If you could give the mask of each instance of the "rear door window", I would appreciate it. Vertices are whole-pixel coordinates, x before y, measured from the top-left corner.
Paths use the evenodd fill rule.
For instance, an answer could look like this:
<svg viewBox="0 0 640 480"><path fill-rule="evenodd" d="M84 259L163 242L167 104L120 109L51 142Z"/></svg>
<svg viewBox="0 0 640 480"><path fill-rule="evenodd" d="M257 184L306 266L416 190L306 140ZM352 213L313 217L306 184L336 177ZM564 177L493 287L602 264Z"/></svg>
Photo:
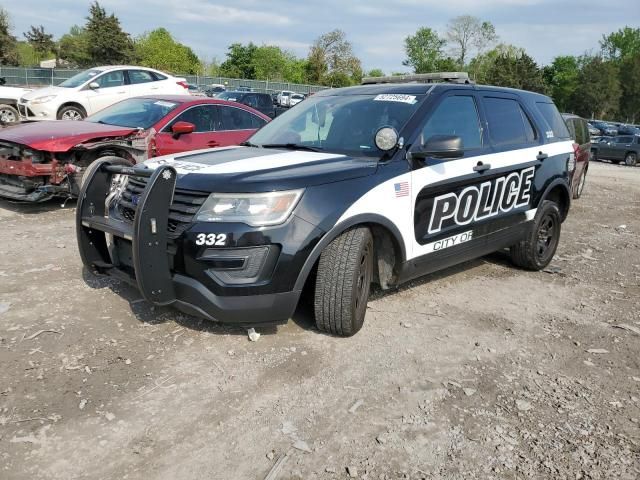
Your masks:
<svg viewBox="0 0 640 480"><path fill-rule="evenodd" d="M516 99L497 97L484 97L484 101L490 137L494 146L521 145L529 144L535 142L537 135L535 130L529 118ZM564 128L568 136L568 131L565 125ZM564 120L560 119L564 125Z"/></svg>
<svg viewBox="0 0 640 480"><path fill-rule="evenodd" d="M146 71L142 70L129 70L128 72L129 80L130 84L138 84L152 82L155 80L151 72Z"/></svg>
<svg viewBox="0 0 640 480"><path fill-rule="evenodd" d="M570 134L564 121L557 108L553 103L541 102L536 102L536 106L546 121L549 128L545 133L545 137L549 139L556 138L564 139L567 138L571 138Z"/></svg>
<svg viewBox="0 0 640 480"><path fill-rule="evenodd" d="M218 106L220 114L219 117L219 130L224 130L228 131L233 130L239 130L256 129L262 127L266 122L262 119L246 111L239 108L223 106Z"/></svg>

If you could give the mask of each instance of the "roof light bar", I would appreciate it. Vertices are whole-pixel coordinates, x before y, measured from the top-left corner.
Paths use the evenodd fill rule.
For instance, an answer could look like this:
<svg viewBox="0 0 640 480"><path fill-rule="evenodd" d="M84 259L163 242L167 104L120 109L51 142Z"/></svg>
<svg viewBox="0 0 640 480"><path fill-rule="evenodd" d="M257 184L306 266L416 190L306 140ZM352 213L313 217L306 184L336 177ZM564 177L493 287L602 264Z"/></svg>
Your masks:
<svg viewBox="0 0 640 480"><path fill-rule="evenodd" d="M363 85L372 84L397 83L435 83L444 82L466 84L475 83L470 80L467 72L437 72L435 73L430 73L392 76L374 77L364 77L361 82Z"/></svg>

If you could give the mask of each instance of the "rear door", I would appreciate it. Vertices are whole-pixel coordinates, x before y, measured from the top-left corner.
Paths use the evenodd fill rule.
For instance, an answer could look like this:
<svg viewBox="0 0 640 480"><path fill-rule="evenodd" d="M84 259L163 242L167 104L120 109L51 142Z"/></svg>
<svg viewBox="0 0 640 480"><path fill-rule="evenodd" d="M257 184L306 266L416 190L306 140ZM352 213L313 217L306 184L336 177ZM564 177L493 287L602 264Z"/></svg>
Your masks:
<svg viewBox="0 0 640 480"><path fill-rule="evenodd" d="M161 85L163 82L156 81L156 79L152 72L144 70L132 70L127 71L130 87L130 96L132 97L163 93L168 93L166 92L161 92Z"/></svg>
<svg viewBox="0 0 640 480"><path fill-rule="evenodd" d="M414 164L411 183L414 200L414 226L415 242L412 255L417 260L416 267L422 271L431 270L479 256L500 248L499 242L508 242L519 235L518 228L524 223L531 208L532 187L537 164L536 158L539 135L516 97L507 94L475 92L466 89L451 91L443 97L424 123L416 143L426 143L434 135L455 135L461 137L464 149L463 157L449 160L427 159Z"/></svg>
<svg viewBox="0 0 640 480"><path fill-rule="evenodd" d="M617 160L624 160L626 152L630 150L632 146L634 138L631 136L620 136L615 138L615 143L613 146L612 159Z"/></svg>

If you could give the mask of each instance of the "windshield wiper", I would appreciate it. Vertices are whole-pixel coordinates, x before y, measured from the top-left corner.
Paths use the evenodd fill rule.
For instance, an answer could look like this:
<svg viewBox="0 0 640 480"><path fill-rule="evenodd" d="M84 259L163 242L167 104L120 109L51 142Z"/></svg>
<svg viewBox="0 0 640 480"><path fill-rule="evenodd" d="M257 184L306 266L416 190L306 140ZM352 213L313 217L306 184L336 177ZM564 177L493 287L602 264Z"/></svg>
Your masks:
<svg viewBox="0 0 640 480"><path fill-rule="evenodd" d="M302 150L316 152L320 152L324 150L322 148L314 147L292 143L274 143L272 144L264 144L260 146L263 148L281 148L293 150Z"/></svg>
<svg viewBox="0 0 640 480"><path fill-rule="evenodd" d="M241 143L240 142L239 146L252 147L256 148L260 146L255 144L254 144L248 141L245 141Z"/></svg>

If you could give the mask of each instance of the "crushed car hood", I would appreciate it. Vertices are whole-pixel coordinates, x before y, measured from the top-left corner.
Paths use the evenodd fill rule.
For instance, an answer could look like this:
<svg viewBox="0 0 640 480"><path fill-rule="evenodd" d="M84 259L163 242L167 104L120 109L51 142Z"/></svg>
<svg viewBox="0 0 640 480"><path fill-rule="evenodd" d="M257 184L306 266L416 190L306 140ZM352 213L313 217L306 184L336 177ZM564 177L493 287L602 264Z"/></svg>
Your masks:
<svg viewBox="0 0 640 480"><path fill-rule="evenodd" d="M83 121L50 121L44 122L25 123L0 130L0 141L3 140L25 145L36 150L55 152L64 152L78 144L95 138L116 137L128 135L136 131L136 129Z"/></svg>
<svg viewBox="0 0 640 480"><path fill-rule="evenodd" d="M296 150L243 147L230 147L211 150L203 150L172 156L160 157L144 162L145 167L154 169L163 164L174 166L179 174L177 188L211 192L233 192L237 193L284 190L323 184L361 177L373 174L377 167L377 160L369 158L358 158L327 152L312 152Z"/></svg>

